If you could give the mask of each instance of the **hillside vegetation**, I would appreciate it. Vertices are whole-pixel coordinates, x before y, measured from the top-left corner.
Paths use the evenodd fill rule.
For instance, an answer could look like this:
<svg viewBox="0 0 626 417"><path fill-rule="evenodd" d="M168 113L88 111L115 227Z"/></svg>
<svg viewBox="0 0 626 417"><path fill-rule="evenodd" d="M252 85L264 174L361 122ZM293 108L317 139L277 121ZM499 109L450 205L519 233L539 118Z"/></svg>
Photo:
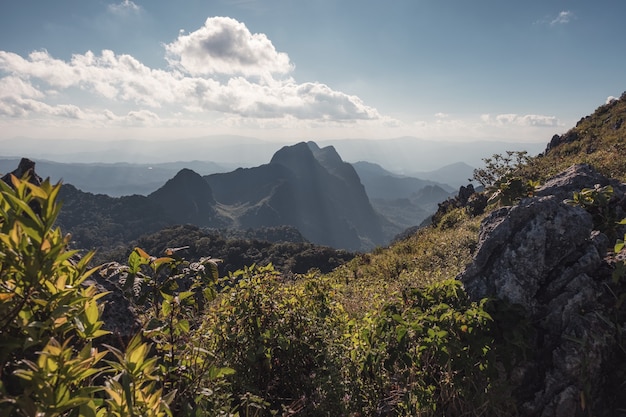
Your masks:
<svg viewBox="0 0 626 417"><path fill-rule="evenodd" d="M544 180L562 171L571 165L584 163L592 166L605 176L626 182L626 159L624 155L626 148L626 91L619 100L613 100L608 103L597 108L593 114L582 118L575 126L563 135L555 135L549 143L545 152L538 157L533 159L523 170L524 175L540 180Z"/></svg>
<svg viewBox="0 0 626 417"><path fill-rule="evenodd" d="M0 237L1 286L0 391L3 415L348 416L623 416L626 380L624 326L625 270L621 225L596 214L624 214L623 191L616 185L573 195L567 205L543 188L544 195L532 198L546 178L573 163L587 162L619 179L626 178L623 162L624 127L617 121L626 116L626 95L620 100L601 107L567 134L553 140L547 152L535 159L518 154L495 158L480 174L487 187L484 195L449 201L434 217L435 223L387 247L357 256L328 273L283 274L271 265L251 265L217 278L216 254L195 252L196 259L185 260L174 247L135 248L123 264L108 266L113 275L103 276L86 270L86 261L72 262L61 232L52 226L58 213L55 203L58 187L13 181L16 189L2 186ZM576 307L572 313L581 325L591 316L604 339L587 339L585 334L564 333L553 340L539 332L544 324L537 317L545 311L525 311L524 306L492 297L476 299L458 278L486 246L497 249L518 243L530 255L548 240L484 242L509 215L522 212L520 230L532 229L538 219L524 217L538 200L588 226L581 241L558 242L562 247L590 248L602 267L589 264L589 274L602 305L592 312ZM107 295L95 295L95 282L113 283L130 303L142 328L134 338L117 334L118 347L100 344L108 324L100 319L100 308L113 308ZM560 359L574 352L584 355L564 366L576 376L577 385L568 392L531 390ZM570 270L584 261L576 257L558 262L548 272L572 277L563 288L540 288L539 296L564 293L580 277ZM592 353L603 343L611 347L602 351L602 382L591 378L598 373ZM554 235L570 226L556 217L545 219ZM530 408L534 398L544 396L551 400L541 410ZM484 213L471 204L490 199ZM564 302L575 306L584 290ZM540 264L546 259L524 259L525 265ZM514 252L507 265L514 269L518 261ZM541 353L554 342L560 349ZM483 261L490 266L502 258ZM72 320L61 318L69 311Z"/></svg>

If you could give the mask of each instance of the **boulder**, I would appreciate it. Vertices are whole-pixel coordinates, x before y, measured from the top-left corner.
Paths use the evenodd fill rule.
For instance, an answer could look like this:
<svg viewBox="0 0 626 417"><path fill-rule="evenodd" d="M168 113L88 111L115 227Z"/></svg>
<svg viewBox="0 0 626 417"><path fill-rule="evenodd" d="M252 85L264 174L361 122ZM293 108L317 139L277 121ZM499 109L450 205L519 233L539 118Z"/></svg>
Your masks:
<svg viewBox="0 0 626 417"><path fill-rule="evenodd" d="M572 198L573 193L581 190L585 188L593 188L597 186L603 187L609 185L613 186L614 192L614 199L622 199L624 196L624 191L619 181L607 178L596 171L590 166L586 164L571 165L571 167L549 179L545 184L535 191L534 195L539 197L548 196L554 196L560 200Z"/></svg>
<svg viewBox="0 0 626 417"><path fill-rule="evenodd" d="M93 275L93 281L100 292L106 292L107 294L99 300L103 308L101 319L104 323L102 328L112 333L99 340L99 342L106 343L119 347L125 347L132 337L141 330L141 325L138 314L136 310L125 296L120 287L119 281L127 277L126 267L116 262L110 262L101 266L98 273Z"/></svg>
<svg viewBox="0 0 626 417"><path fill-rule="evenodd" d="M487 297L502 300L521 309L533 327L533 340L528 341L530 357L516 364L509 374L521 416L568 417L588 415L610 415L604 373L616 349L615 328L605 319L611 300L605 284L610 271L604 258L611 242L604 234L594 230L592 216L581 208L565 204L563 200L571 197L572 192L599 184L613 184L617 194L623 196L625 190L622 186L603 177L588 166L579 165L571 168L548 181L532 198L523 199L518 205L497 209L482 221L477 249L473 261L459 277L471 298L477 300Z"/></svg>

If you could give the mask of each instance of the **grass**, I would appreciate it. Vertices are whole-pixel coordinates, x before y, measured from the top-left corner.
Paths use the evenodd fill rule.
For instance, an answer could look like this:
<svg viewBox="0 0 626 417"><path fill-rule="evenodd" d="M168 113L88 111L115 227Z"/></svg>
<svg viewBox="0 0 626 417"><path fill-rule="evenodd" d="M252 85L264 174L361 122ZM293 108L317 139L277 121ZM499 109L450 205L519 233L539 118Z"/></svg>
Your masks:
<svg viewBox="0 0 626 417"><path fill-rule="evenodd" d="M478 231L482 217L470 218L463 209L457 209L448 215L448 220L438 227L431 226L421 229L415 234L386 248L379 248L369 253L361 255L327 275L336 284L339 300L349 314L354 317L361 317L367 312L376 310L386 303L400 300L402 290L409 288L423 288L430 284L455 277L462 272L470 261L478 239Z"/></svg>

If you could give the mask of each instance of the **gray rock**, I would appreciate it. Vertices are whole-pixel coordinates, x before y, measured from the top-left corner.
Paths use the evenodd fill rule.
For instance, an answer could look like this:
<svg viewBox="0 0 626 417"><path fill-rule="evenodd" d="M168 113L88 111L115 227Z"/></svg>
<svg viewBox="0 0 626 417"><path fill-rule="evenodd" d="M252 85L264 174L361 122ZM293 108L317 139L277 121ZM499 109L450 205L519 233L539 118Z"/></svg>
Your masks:
<svg viewBox="0 0 626 417"><path fill-rule="evenodd" d="M622 197L625 191L619 183L609 181L586 165L578 165L571 168L548 181L537 193L537 197L524 199L516 206L502 208L491 213L482 222L477 250L472 264L459 276L471 298L475 300L490 297L503 300L522 307L534 328L536 336L530 349L534 360L518 364L510 373L510 380L526 384L519 399L521 416L564 417L588 415L589 410L581 409L581 392L593 397L599 405L603 394L603 372L615 348L614 329L601 318L606 317L607 294L602 281L606 263L604 259L609 242L605 235L593 229L592 216L581 208L564 204L563 199L570 198L573 191L611 183ZM601 404L594 415L606 413Z"/></svg>
<svg viewBox="0 0 626 417"><path fill-rule="evenodd" d="M121 347L125 346L135 334L141 330L141 324L139 320L138 313L125 296L117 283L121 276L124 276L125 267L116 262L111 262L102 266L96 275L93 276L97 286L104 292L108 293L100 299L100 303L104 306L101 317L104 329L112 333L101 340L102 342Z"/></svg>
<svg viewBox="0 0 626 417"><path fill-rule="evenodd" d="M590 166L586 164L573 165L573 166L551 178L535 192L535 196L554 196L560 200L572 198L573 193L581 190L584 188L592 188L597 185L601 187L608 185L612 185L615 192L615 198L621 199L624 194L618 181L604 177Z"/></svg>

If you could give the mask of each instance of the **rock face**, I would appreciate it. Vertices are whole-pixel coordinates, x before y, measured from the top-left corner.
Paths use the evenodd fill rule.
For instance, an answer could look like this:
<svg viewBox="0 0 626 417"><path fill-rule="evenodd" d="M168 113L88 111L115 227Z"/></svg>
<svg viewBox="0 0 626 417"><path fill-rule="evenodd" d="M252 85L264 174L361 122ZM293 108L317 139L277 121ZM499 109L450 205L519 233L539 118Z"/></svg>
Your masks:
<svg viewBox="0 0 626 417"><path fill-rule="evenodd" d="M30 182L36 185L40 185L42 182L42 178L38 176L35 172L35 162L31 160L26 158L22 158L19 163L18 167L13 171L4 175L1 179L7 184L11 184L10 176L13 175L20 179L24 177L24 176L28 176Z"/></svg>
<svg viewBox="0 0 626 417"><path fill-rule="evenodd" d="M614 329L604 319L610 297L603 282L607 274L605 255L610 242L604 234L593 230L592 216L581 208L563 204L563 198L571 198L571 192L611 182L587 166L577 165L549 181L537 192L537 197L525 199L515 206L502 208L491 213L482 223L477 251L473 263L459 276L471 297L476 300L488 297L500 299L521 307L532 324L535 336L528 351L534 356L511 371L509 379L517 389L516 394L522 416L565 417L588 415L590 406L594 415L608 415L608 403L603 373L615 349ZM617 204L623 196L623 186L614 183ZM585 396L587 410L582 410L581 396Z"/></svg>

